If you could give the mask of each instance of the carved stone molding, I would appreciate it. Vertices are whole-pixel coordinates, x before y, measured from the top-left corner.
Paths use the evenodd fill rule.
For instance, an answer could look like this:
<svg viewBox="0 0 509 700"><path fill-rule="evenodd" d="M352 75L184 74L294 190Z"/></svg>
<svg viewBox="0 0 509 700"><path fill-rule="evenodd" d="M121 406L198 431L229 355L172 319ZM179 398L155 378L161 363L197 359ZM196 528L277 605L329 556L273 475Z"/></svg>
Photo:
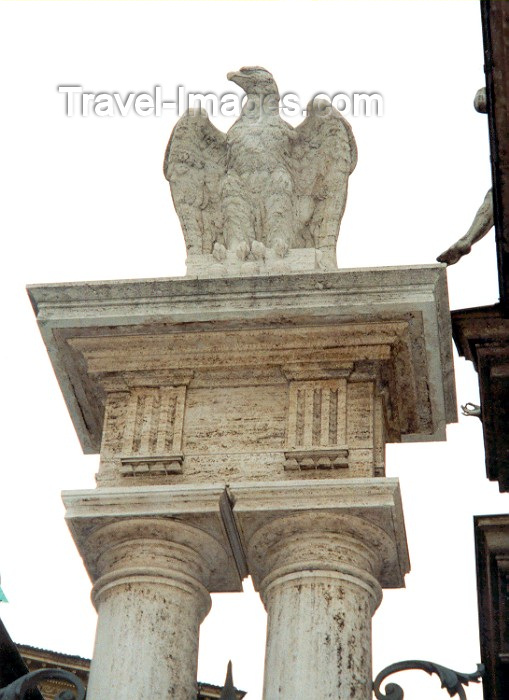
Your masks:
<svg viewBox="0 0 509 700"><path fill-rule="evenodd" d="M359 370L353 365L348 369L338 369L336 378L306 380L292 379L289 384L288 397L288 409L284 467L286 471L324 470L347 469L351 464L359 463L359 455L364 460L371 454L369 460L373 467L372 476L383 476L385 472L385 444L389 433L387 407L384 401L384 389L379 388L380 369L375 363L370 372ZM304 368L285 372L291 377L319 376L320 367L316 366L310 373ZM331 371L326 367L321 370L326 375Z"/></svg>
<svg viewBox="0 0 509 700"><path fill-rule="evenodd" d="M287 449L294 450L309 450L315 448L337 448L346 444L347 432L347 403L346 379L307 382L290 382L289 392Z"/></svg>
<svg viewBox="0 0 509 700"><path fill-rule="evenodd" d="M182 438L186 391L186 385L175 387L141 388L133 389L129 395L124 429L120 471L124 476L181 473L183 460L182 447Z"/></svg>
<svg viewBox="0 0 509 700"><path fill-rule="evenodd" d="M299 450L285 451L285 470L289 471L298 470L333 469L348 468L348 449L342 449L333 448L325 449L316 449L312 448L305 450Z"/></svg>
<svg viewBox="0 0 509 700"><path fill-rule="evenodd" d="M484 696L485 700L505 700L509 683L509 515L495 515L491 516L475 516L474 521L475 536L481 652L481 659L486 668L486 673L483 679Z"/></svg>
<svg viewBox="0 0 509 700"><path fill-rule="evenodd" d="M256 588L260 586L268 572L267 552L269 547L283 546L283 538L298 534L301 529L285 524L288 519L299 513L299 523L305 522L309 531L348 533L347 523L351 517L355 526L356 537L360 538L359 527L363 530L362 541L376 545L377 555L381 562L377 575L383 588L396 588L404 586L404 577L410 568L399 482L393 478L380 478L338 479L329 478L311 481L300 479L289 482L277 482L241 483L230 486L229 492L235 505L233 511L244 550L248 556L248 567ZM311 548L309 558L322 556ZM268 539L264 539L264 531L272 533Z"/></svg>
<svg viewBox="0 0 509 700"><path fill-rule="evenodd" d="M509 491L509 319L505 318L499 305L474 308L452 311L453 335L459 354L472 362L478 374L485 450L486 471L489 479L498 481L500 491Z"/></svg>
<svg viewBox="0 0 509 700"><path fill-rule="evenodd" d="M66 521L92 581L96 581L103 573L101 553L114 544L148 540L166 540L180 546L186 547L198 553L208 574L201 580L210 592L229 592L242 590L242 584L226 532L220 505L225 489L216 485L172 486L139 486L137 482L127 486L78 491L64 491L62 496L66 509Z"/></svg>
<svg viewBox="0 0 509 700"><path fill-rule="evenodd" d="M157 475L182 474L183 453L171 455L121 457L120 473L126 477Z"/></svg>
<svg viewBox="0 0 509 700"><path fill-rule="evenodd" d="M341 479L383 475L385 442L445 439L445 423L455 420L455 402L445 272L439 265L410 268L368 269L257 278L147 280L32 287L30 293L44 337L85 452L101 452L98 485L186 483L267 479L324 478L328 475Z"/></svg>

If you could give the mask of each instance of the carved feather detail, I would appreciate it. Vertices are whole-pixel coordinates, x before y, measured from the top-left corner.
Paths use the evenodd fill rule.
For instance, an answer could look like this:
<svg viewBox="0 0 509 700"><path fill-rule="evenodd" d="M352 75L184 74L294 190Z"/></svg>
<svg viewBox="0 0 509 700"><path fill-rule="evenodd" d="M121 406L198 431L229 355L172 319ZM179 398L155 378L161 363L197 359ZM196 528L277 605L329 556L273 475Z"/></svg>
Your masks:
<svg viewBox="0 0 509 700"><path fill-rule="evenodd" d="M251 104L259 107L258 114L245 106L240 117L226 134L215 128L204 110L191 110L177 122L167 147L164 160L164 174L170 185L173 201L181 223L189 256L214 254L217 260L263 260L268 249L283 259L291 250L305 248L319 250L326 267L336 267L335 250L340 225L346 203L348 180L357 163L357 149L350 125L332 105L324 100L315 100L308 105L306 119L295 129L280 117L278 107L279 93L271 74L261 68L245 68L227 76L245 89ZM268 97L273 98L270 109L263 108Z"/></svg>

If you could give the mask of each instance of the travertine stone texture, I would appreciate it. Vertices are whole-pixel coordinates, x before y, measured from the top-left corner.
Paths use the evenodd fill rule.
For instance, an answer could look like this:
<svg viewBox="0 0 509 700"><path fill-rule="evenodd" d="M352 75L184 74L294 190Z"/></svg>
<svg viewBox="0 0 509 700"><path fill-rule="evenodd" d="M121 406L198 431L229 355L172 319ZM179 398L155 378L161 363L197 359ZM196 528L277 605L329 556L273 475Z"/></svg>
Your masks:
<svg viewBox="0 0 509 700"><path fill-rule="evenodd" d="M398 483L393 479L360 479L355 480L239 485L231 488L236 520L247 555L249 569L268 612L264 691L264 700L293 700L300 697L338 699L361 698L367 700L372 697L371 644L371 618L381 600L383 587L401 587L409 564Z"/></svg>
<svg viewBox="0 0 509 700"><path fill-rule="evenodd" d="M94 585L92 597L98 612L98 626L87 696L91 700L151 700L155 697L176 700L195 700L199 627L210 607L210 590L241 590L240 578L219 512L219 500L222 490L213 487L192 490L151 488L147 489L101 489L90 491L64 493L68 523Z"/></svg>
<svg viewBox="0 0 509 700"><path fill-rule="evenodd" d="M383 475L385 442L445 439L445 424L456 419L445 270L439 265L411 268L367 269L273 277L236 278L212 280L170 279L30 287L29 291L47 347L85 452L101 452L98 485L180 484L246 481L371 477Z"/></svg>
<svg viewBox="0 0 509 700"><path fill-rule="evenodd" d="M141 486L130 481L125 487L63 492L63 498L66 509L66 520L91 579L95 582L102 574L98 558L99 552L94 534L116 523L136 523L148 520L163 524L168 540L198 552L203 560L203 585L211 592L236 591L242 590L241 577L235 565L232 549L225 528L220 502L225 492L224 485L210 484L205 485Z"/></svg>
<svg viewBox="0 0 509 700"><path fill-rule="evenodd" d="M228 78L244 89L247 96L241 115L226 134L213 127L205 110L190 110L179 120L172 133L164 158L164 174L170 183L173 200L180 219L188 253L187 274L209 277L231 275L279 274L294 271L336 268L336 246L339 228L346 202L348 179L357 162L357 149L350 125L329 102L317 99L308 104L306 118L296 129L280 117L279 110L279 92L273 76L261 67L248 67L228 74Z"/></svg>
<svg viewBox="0 0 509 700"><path fill-rule="evenodd" d="M99 620L90 699L111 700L124 684L129 698L168 697L185 700L195 692L199 624L208 610L208 592L241 590L241 578L250 572L269 613L264 700L369 697L371 618L384 587L401 587L409 566L398 481L383 478L385 442L445 439L445 426L456 419L456 413L445 268L435 265L426 267L373 269L244 278L144 280L30 287L29 292L47 348L84 450L101 454L96 490L63 494L69 525L93 584Z"/></svg>
<svg viewBox="0 0 509 700"><path fill-rule="evenodd" d="M296 514L305 514L307 521L306 529L312 532L316 520L319 530L335 533L347 532L349 527L344 525L352 518L355 523L364 522L362 541L376 543L380 565L375 572L382 588L398 588L404 586L404 577L410 568L399 483L397 478L374 478L306 480L300 479L289 482L242 482L229 486L228 491L234 506L233 510L243 549L248 557L249 570L256 587L260 589L271 568L269 550L272 544L279 546L273 535L260 539L260 531L278 529L280 520L286 522ZM281 539L294 534L293 529L281 530ZM324 514L331 524L326 524L323 518Z"/></svg>
<svg viewBox="0 0 509 700"><path fill-rule="evenodd" d="M263 583L262 592L268 614L268 622L264 686L264 698L292 700L297 697L319 698L331 699L371 698L371 617L381 598L380 587L370 570L376 558L375 549L365 547L353 537L317 531L310 533L306 527L305 516L295 516L294 526L302 528L302 533L283 541L280 553L271 552L274 559L279 554L282 565ZM316 568L309 569L311 560Z"/></svg>
<svg viewBox="0 0 509 700"><path fill-rule="evenodd" d="M240 578L249 571L267 609L268 621L264 700L311 698L368 698L371 678L371 618L380 601L382 587L402 587L409 565L398 480L378 477L353 479L295 480L288 482L240 482L225 489L220 486L132 486L63 493L68 523L94 585L93 596L99 618L89 694L92 700L116 698L121 678L128 693L142 700L154 697L191 698L195 688L199 624L209 609L208 591L241 590Z"/></svg>
<svg viewBox="0 0 509 700"><path fill-rule="evenodd" d="M90 700L145 698L194 699L198 652L199 627L210 607L210 596L202 581L207 578L202 557L190 547L175 543L171 526L166 533L159 522L148 519L126 523L115 523L100 530L91 537L90 546L101 552L96 565L102 575L94 584L93 599L98 611L98 623L88 693Z"/></svg>

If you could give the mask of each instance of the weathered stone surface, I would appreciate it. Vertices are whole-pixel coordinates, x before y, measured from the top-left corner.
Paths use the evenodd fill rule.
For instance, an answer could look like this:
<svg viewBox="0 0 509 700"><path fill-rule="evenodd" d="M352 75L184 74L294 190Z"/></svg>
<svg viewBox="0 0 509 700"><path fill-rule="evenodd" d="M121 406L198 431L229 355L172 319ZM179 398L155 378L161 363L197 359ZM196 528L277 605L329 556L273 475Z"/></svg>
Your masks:
<svg viewBox="0 0 509 700"><path fill-rule="evenodd" d="M369 559L375 552L373 548L363 546L354 538L326 533L312 535L304 529L297 541L286 540L285 545L288 549L298 541L300 547L289 554L286 573L277 573L264 585L263 594L268 614L268 621L264 684L264 699L291 700L297 697L347 699L354 697L370 700L372 696L371 649L371 616L381 600L381 591L370 570ZM313 559L314 569L304 569L309 560L309 548L314 548L318 553ZM355 551L358 561L344 562L344 557L351 555Z"/></svg>
<svg viewBox="0 0 509 700"><path fill-rule="evenodd" d="M487 478L497 480L501 491L509 491L509 318L505 317L500 305L492 306L457 310L452 312L453 335L460 355L473 362L478 375L481 404L481 418L483 426Z"/></svg>
<svg viewBox="0 0 509 700"><path fill-rule="evenodd" d="M401 587L409 566L399 488L396 479L359 479L342 481L242 484L232 486L230 492L235 504L234 511L251 574L268 612L264 697L268 700L291 700L302 697L317 698L371 698L371 618L382 598L382 587Z"/></svg>
<svg viewBox="0 0 509 700"><path fill-rule="evenodd" d="M186 700L194 693L199 625L210 605L208 591L240 590L240 575L250 572L269 613L264 697L289 700L304 694L315 698L318 686L322 697L349 698L354 690L358 697L370 698L371 666L371 617L381 599L381 587L402 587L409 564L399 489L397 479L372 479L242 483L233 485L226 491L218 486L166 486L114 488L63 493L69 526L94 584L93 599L100 615L89 689L91 700L118 698L118 678L124 678L126 695L135 691L140 700L150 699L155 689L164 697ZM239 574L241 560L246 561L247 569Z"/></svg>
<svg viewBox="0 0 509 700"><path fill-rule="evenodd" d="M42 332L85 452L101 451L100 485L117 485L129 482L154 484L297 478L304 474L313 478L373 476L384 474L384 448L387 441L445 439L445 424L455 419L455 402L444 269L437 265L419 268L345 271L284 277L206 280L181 279L33 287L29 288Z"/></svg>
<svg viewBox="0 0 509 700"><path fill-rule="evenodd" d="M277 538L260 539L260 532L265 528L271 531L296 513L306 514L309 531L313 530L313 523L317 517L321 523L322 514L326 514L331 523L323 527L324 532L339 532L350 517L354 516L355 523L362 521L364 529L363 540L371 539L376 545L381 564L376 574L383 588L396 588L404 586L404 576L410 569L402 506L398 480L393 478L367 478L336 480L332 479L309 481L301 478L290 482L266 482L233 484L228 489L234 504L235 519L248 559L249 570L256 587L260 588L271 569L266 552L277 543ZM284 536L280 542L283 547Z"/></svg>
<svg viewBox="0 0 509 700"><path fill-rule="evenodd" d="M187 265L188 274L202 276L276 274L315 269L335 269L337 236L346 201L348 179L357 162L357 149L350 125L332 105L324 100L314 100L308 105L306 119L295 129L280 117L278 88L271 74L261 67L248 67L227 76L246 91L247 98L240 117L226 134L215 128L204 110L191 110L180 119L174 129L165 154L164 173L170 183L173 200L181 222L188 254Z"/></svg>
<svg viewBox="0 0 509 700"><path fill-rule="evenodd" d="M210 591L241 591L241 580L235 565L220 510L220 499L224 492L224 486L218 484L190 486L159 486L141 487L128 480L126 487L63 492L63 498L66 509L66 520L83 559L91 580L95 581L102 574L100 560L101 549L96 533L100 530L106 532L106 527L127 522L129 527L134 529L138 522L150 521L154 523L154 534L160 523L170 541L199 552L204 561L203 585Z"/></svg>
<svg viewBox="0 0 509 700"><path fill-rule="evenodd" d="M458 240L445 251L437 257L438 261L451 265L457 263L462 257L470 252L473 245L484 237L491 229L494 225L494 214L493 191L491 187L485 196L483 202L476 213L472 223L465 235ZM481 113L487 113L487 99L486 88L484 87L478 90L474 99L474 106L477 111Z"/></svg>
<svg viewBox="0 0 509 700"><path fill-rule="evenodd" d="M450 265L457 263L462 257L470 252L473 245L484 237L491 229L494 225L493 198L492 188L486 195L482 203L475 216L473 221L466 234L452 245L437 258L438 261Z"/></svg>
<svg viewBox="0 0 509 700"><path fill-rule="evenodd" d="M151 487L142 490L134 486L126 489L102 489L63 493L67 521L94 586L92 597L98 612L98 627L87 695L90 700L150 700L155 697L176 700L195 700L199 627L210 607L210 591L242 591L241 581L220 511L220 500L225 488L206 487L192 489Z"/></svg>
<svg viewBox="0 0 509 700"><path fill-rule="evenodd" d="M175 542L182 537L183 525L149 519L110 524L90 536L89 545L97 550L97 568L101 575L94 583L93 599L98 612L98 625L87 695L91 700L126 700L135 697L141 700L155 697L183 700L194 700L198 653L199 626L210 608L210 596L204 584L208 576L203 555L191 547Z"/></svg>
<svg viewBox="0 0 509 700"><path fill-rule="evenodd" d="M30 287L29 293L58 378L85 451L101 453L97 490L64 494L68 522L93 583L99 619L91 700L109 700L110 687L119 687L118 671L129 676L141 628L145 686L140 679L129 679L138 700L161 697L170 686L175 699L186 700L194 690L198 627L207 610L208 592L241 590L241 577L251 573L269 611L265 700L307 697L368 697L370 679L370 620L384 587L402 587L409 564L397 481L382 478L387 441L445 439L445 425L456 418L445 269L439 265L412 268L369 269L244 278L146 280ZM182 647L160 662L165 637L182 635ZM304 659L284 659L287 648L296 648Z"/></svg>
<svg viewBox="0 0 509 700"><path fill-rule="evenodd" d="M477 573L481 659L486 668L486 672L483 678L484 697L488 700L504 700L509 684L509 514L474 517Z"/></svg>

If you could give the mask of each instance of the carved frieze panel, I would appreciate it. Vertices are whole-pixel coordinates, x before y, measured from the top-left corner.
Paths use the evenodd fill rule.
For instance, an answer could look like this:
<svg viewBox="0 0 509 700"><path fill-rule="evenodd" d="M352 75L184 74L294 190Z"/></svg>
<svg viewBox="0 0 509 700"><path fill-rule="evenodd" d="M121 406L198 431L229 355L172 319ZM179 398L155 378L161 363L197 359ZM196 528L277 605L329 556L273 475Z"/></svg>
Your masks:
<svg viewBox="0 0 509 700"><path fill-rule="evenodd" d="M186 391L186 385L174 387L137 387L130 392L127 406L121 457L121 473L126 476L181 473L183 458L182 449L182 438Z"/></svg>
<svg viewBox="0 0 509 700"><path fill-rule="evenodd" d="M376 367L352 366L333 369L327 366L285 371L289 382L287 424L285 448L285 470L290 471L347 469L358 476L385 476L385 445L387 438L387 420L383 391Z"/></svg>
<svg viewBox="0 0 509 700"><path fill-rule="evenodd" d="M347 433L346 378L337 378L318 381L291 381L289 388L288 423L285 456L285 470L314 469L336 469L348 466L348 450L346 446Z"/></svg>

